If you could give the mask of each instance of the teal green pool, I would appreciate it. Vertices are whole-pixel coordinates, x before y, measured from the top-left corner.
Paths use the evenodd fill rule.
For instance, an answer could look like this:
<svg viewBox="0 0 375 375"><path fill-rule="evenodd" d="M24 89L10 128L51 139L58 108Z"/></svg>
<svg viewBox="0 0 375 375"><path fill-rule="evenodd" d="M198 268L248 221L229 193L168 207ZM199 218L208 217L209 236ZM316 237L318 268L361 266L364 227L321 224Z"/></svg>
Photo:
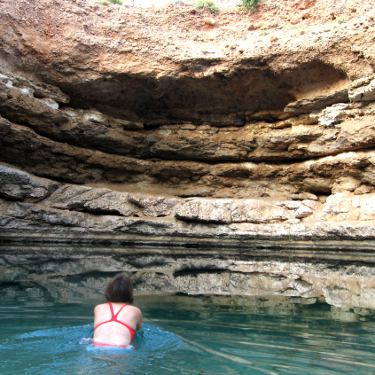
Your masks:
<svg viewBox="0 0 375 375"><path fill-rule="evenodd" d="M358 317L353 314L332 311L329 306L321 304L309 305L295 305L284 301L274 302L259 300L166 296L138 298L137 303L143 310L145 323L143 333L139 334L132 351L93 349L89 344L92 328L91 324L92 304L61 304L30 298L3 298L0 308L0 375L35 374L41 375L64 374L126 374L130 375L161 374L310 374L375 374L375 320L372 316Z"/></svg>

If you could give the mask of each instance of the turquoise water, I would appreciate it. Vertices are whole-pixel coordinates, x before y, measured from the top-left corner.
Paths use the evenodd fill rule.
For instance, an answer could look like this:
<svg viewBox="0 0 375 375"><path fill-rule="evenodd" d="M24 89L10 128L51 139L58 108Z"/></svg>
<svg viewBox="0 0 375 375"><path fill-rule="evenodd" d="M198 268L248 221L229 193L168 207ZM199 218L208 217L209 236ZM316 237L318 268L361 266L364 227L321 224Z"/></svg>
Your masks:
<svg viewBox="0 0 375 375"><path fill-rule="evenodd" d="M143 310L145 321L143 332L137 336L133 350L108 350L92 349L89 344L92 328L91 324L92 304L59 304L55 302L38 301L29 297L12 299L3 298L0 308L0 375L31 374L45 375L60 374L126 374L130 375L163 374L234 374L375 374L375 319L371 317L359 317L353 314L333 311L326 305L296 305L281 301L276 304L260 300L234 299L166 296L138 298L137 303Z"/></svg>

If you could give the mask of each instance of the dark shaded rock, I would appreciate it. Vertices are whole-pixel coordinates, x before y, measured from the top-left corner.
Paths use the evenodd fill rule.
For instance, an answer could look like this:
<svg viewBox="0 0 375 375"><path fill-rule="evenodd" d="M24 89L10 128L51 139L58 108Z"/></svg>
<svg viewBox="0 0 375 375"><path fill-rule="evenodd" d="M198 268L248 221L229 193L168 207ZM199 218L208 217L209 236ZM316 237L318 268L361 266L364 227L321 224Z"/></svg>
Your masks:
<svg viewBox="0 0 375 375"><path fill-rule="evenodd" d="M8 199L24 201L24 200L36 202L42 200L51 194L55 190L58 188L59 184L50 180L40 178L14 168L4 165L0 165L0 196Z"/></svg>

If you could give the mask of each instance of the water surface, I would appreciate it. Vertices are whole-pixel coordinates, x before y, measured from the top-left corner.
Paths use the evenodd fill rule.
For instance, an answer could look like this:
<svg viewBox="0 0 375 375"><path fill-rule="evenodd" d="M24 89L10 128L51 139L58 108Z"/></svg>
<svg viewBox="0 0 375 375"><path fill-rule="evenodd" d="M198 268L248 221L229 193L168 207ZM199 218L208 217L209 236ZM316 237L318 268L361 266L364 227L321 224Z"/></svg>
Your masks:
<svg viewBox="0 0 375 375"><path fill-rule="evenodd" d="M29 374L127 374L131 375L188 374L325 374L375 374L375 319L337 311L326 305L296 305L284 301L274 302L259 300L168 296L138 298L137 303L143 310L145 322L143 332L137 335L133 350L110 350L92 349L88 341L92 333L92 304L61 304L51 301L41 301L35 298L19 296L11 299L3 298L0 309L0 375Z"/></svg>

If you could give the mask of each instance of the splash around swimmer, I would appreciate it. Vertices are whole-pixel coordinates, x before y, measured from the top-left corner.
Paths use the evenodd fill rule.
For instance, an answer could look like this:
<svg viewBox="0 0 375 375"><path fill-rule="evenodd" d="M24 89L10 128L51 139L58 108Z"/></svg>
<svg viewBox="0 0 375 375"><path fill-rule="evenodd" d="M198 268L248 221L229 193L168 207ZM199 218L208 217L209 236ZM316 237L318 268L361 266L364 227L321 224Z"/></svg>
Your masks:
<svg viewBox="0 0 375 375"><path fill-rule="evenodd" d="M107 286L105 292L106 303L96 305L94 309L94 332L92 344L97 347L105 347L128 348L133 340L137 330L141 329L142 325L142 313L140 309L132 305L133 301L133 285L131 279L122 274L118 274Z"/></svg>

